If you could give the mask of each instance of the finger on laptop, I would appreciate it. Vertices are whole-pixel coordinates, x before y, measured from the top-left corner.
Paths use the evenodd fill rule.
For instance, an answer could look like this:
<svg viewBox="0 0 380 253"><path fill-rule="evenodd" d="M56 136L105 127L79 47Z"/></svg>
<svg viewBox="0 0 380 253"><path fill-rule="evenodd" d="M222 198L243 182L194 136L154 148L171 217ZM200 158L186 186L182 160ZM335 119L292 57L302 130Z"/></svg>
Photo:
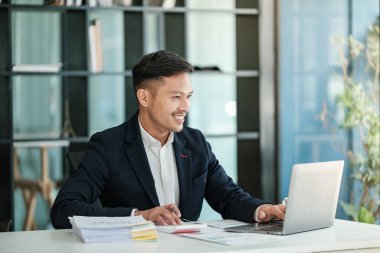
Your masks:
<svg viewBox="0 0 380 253"><path fill-rule="evenodd" d="M273 205L267 204L263 204L265 205L260 206L257 214L258 222L269 222L273 217L272 211Z"/></svg>
<svg viewBox="0 0 380 253"><path fill-rule="evenodd" d="M275 216L280 219L283 220L284 220L285 216L286 206L282 204L279 204L275 206Z"/></svg>
<svg viewBox="0 0 380 253"><path fill-rule="evenodd" d="M258 218L257 216L259 222L268 222L272 220L279 220L277 219L283 220L285 217L285 210L286 208L283 204L273 205L266 204L259 207L258 216Z"/></svg>

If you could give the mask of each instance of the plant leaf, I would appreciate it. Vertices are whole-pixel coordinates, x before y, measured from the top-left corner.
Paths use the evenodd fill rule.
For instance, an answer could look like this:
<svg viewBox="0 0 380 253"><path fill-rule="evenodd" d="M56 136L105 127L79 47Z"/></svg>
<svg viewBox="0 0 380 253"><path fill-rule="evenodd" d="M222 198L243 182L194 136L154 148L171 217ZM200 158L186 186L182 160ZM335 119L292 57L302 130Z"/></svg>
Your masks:
<svg viewBox="0 0 380 253"><path fill-rule="evenodd" d="M359 208L352 204L346 203L342 201L341 200L340 204L342 207L345 213L353 218L354 221L359 221Z"/></svg>
<svg viewBox="0 0 380 253"><path fill-rule="evenodd" d="M372 224L376 223L375 222L375 219L373 215L367 208L363 207L361 207L359 213L359 222L367 223Z"/></svg>

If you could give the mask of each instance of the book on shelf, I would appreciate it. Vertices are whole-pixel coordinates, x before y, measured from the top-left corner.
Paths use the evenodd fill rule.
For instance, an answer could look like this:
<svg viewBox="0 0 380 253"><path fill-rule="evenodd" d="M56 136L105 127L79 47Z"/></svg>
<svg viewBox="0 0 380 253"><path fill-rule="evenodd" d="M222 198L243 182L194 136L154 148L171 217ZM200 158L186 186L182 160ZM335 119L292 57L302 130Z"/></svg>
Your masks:
<svg viewBox="0 0 380 253"><path fill-rule="evenodd" d="M97 0L88 0L88 2L87 2L90 7L95 7L97 4Z"/></svg>
<svg viewBox="0 0 380 253"><path fill-rule="evenodd" d="M102 34L101 23L100 19L96 19L92 21L91 21L88 32L89 34L89 38L90 64L90 68L91 72L99 72L103 71L103 57Z"/></svg>
<svg viewBox="0 0 380 253"><path fill-rule="evenodd" d="M46 5L57 6L61 6L65 5L65 1L63 0L44 0L44 4Z"/></svg>
<svg viewBox="0 0 380 253"><path fill-rule="evenodd" d="M72 6L76 5L76 1L74 0L66 0L66 6Z"/></svg>
<svg viewBox="0 0 380 253"><path fill-rule="evenodd" d="M16 64L12 66L12 71L15 72L27 72L31 73L38 72L42 72L55 73L60 71L62 64L60 63L56 63L54 64Z"/></svg>
<svg viewBox="0 0 380 253"><path fill-rule="evenodd" d="M163 8L174 8L176 3L176 0L163 0L162 5Z"/></svg>
<svg viewBox="0 0 380 253"><path fill-rule="evenodd" d="M83 0L45 0L43 1L44 5L57 6L81 6Z"/></svg>
<svg viewBox="0 0 380 253"><path fill-rule="evenodd" d="M151 221L147 221L141 216L113 217L98 217L78 216L68 217L74 233L82 239L85 243L106 242L118 242L141 241L156 240L158 237L156 227Z"/></svg>
<svg viewBox="0 0 380 253"><path fill-rule="evenodd" d="M166 8L174 8L176 3L176 0L149 0L148 2L149 6L154 6Z"/></svg>
<svg viewBox="0 0 380 253"><path fill-rule="evenodd" d="M131 6L133 1L131 0L113 0L113 4L115 5L124 6Z"/></svg>
<svg viewBox="0 0 380 253"><path fill-rule="evenodd" d="M113 1L111 0L98 0L98 4L101 6L109 7L113 5Z"/></svg>
<svg viewBox="0 0 380 253"><path fill-rule="evenodd" d="M83 0L45 0L44 4L45 3L46 5L61 6L65 6L63 5L70 6L81 6Z"/></svg>

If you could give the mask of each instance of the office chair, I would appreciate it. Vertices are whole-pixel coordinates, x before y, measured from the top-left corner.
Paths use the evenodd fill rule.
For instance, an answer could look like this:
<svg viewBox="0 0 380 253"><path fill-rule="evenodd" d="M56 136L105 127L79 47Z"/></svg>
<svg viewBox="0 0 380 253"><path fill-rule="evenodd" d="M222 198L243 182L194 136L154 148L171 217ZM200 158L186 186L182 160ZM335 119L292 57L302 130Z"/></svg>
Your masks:
<svg viewBox="0 0 380 253"><path fill-rule="evenodd" d="M85 152L83 151L70 151L66 153L66 156L70 165L70 175L74 173L78 167L84 156ZM98 207L102 207L102 205L99 199L95 199L97 200L94 202Z"/></svg>

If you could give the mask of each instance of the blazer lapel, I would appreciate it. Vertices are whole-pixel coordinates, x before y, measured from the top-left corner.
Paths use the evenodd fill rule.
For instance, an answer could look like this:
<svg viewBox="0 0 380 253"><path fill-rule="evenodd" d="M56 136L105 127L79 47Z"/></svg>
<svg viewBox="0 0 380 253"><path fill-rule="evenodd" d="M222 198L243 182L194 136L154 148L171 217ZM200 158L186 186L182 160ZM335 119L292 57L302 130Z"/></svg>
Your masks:
<svg viewBox="0 0 380 253"><path fill-rule="evenodd" d="M189 203L191 190L191 186L192 172L191 174L192 162L191 151L184 148L186 141L180 134L175 134L173 145L175 157L177 168L179 185L180 195L179 204L179 208L181 211L182 215L186 217L186 214L189 207Z"/></svg>
<svg viewBox="0 0 380 253"><path fill-rule="evenodd" d="M131 119L127 127L127 131L125 139L126 145L126 155L132 166L132 168L139 179L140 182L143 186L146 192L150 198L152 202L153 206L159 206L159 202L156 190L155 189L155 183L151 171L143 143L141 137L138 121L138 112Z"/></svg>

